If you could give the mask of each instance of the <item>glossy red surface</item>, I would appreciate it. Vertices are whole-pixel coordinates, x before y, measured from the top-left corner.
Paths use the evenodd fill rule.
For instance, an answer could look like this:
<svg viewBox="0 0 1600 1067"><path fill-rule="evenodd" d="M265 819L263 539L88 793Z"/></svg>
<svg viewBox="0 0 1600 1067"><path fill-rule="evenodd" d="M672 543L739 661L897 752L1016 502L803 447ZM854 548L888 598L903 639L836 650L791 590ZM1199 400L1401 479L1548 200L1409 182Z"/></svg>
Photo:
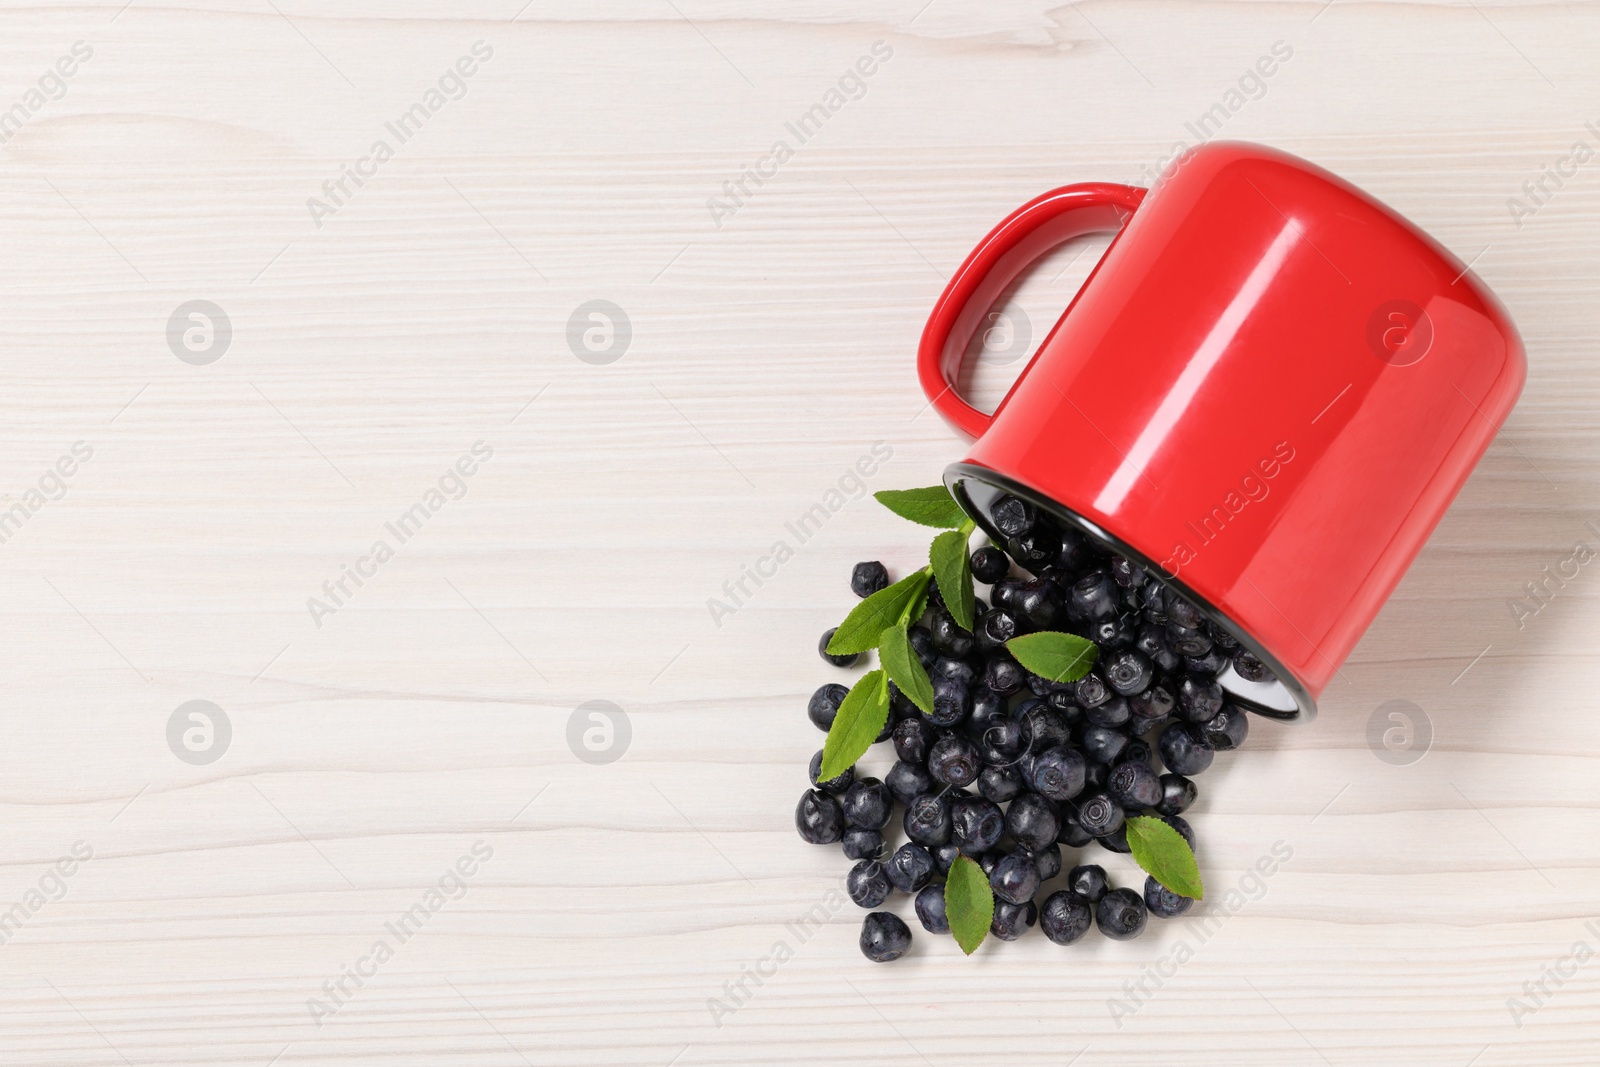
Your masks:
<svg viewBox="0 0 1600 1067"><path fill-rule="evenodd" d="M1499 302L1459 261L1397 215L1338 178L1294 157L1255 145L1213 142L1180 158L1153 192L1102 184L1071 186L1035 199L996 227L957 273L933 312L919 352L919 374L930 399L948 420L977 439L967 461L1009 477L1104 528L1168 570L1267 650L1314 696L1325 688L1421 547L1516 401L1527 371L1520 341ZM990 302L1031 259L1075 233L1114 228L1128 222L991 419L967 405L952 387L961 353Z"/></svg>

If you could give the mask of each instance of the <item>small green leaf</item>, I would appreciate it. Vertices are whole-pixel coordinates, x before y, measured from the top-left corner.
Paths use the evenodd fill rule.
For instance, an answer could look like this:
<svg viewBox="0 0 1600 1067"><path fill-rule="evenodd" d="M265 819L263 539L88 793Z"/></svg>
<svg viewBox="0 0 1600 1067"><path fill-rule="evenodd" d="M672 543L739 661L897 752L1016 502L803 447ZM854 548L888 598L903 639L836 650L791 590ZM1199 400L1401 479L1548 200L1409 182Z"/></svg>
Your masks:
<svg viewBox="0 0 1600 1067"><path fill-rule="evenodd" d="M1203 898L1203 887L1194 855L1182 835L1161 819L1150 816L1134 816L1126 820L1126 837L1136 863L1161 884L1174 893L1197 899Z"/></svg>
<svg viewBox="0 0 1600 1067"><path fill-rule="evenodd" d="M1077 681L1090 671L1097 654L1097 648L1094 643L1076 635L1045 631L1014 638L1007 642L1007 647L1022 666L1034 674L1056 682Z"/></svg>
<svg viewBox="0 0 1600 1067"><path fill-rule="evenodd" d="M828 645L827 650L830 654L843 655L865 652L877 647L884 630L897 623L908 606L925 592L930 577L924 569L869 596L854 608L840 625Z"/></svg>
<svg viewBox="0 0 1600 1067"><path fill-rule="evenodd" d="M933 688L926 670L910 645L905 625L895 625L883 631L879 647L879 658L890 679L907 698L925 713L931 714L933 710Z"/></svg>
<svg viewBox="0 0 1600 1067"><path fill-rule="evenodd" d="M946 917L952 934L964 953L970 956L979 946L989 932L993 919L994 901L989 879L977 862L965 856L959 856L950 867L944 889Z"/></svg>
<svg viewBox="0 0 1600 1067"><path fill-rule="evenodd" d="M882 669L871 671L858 680L842 703L826 738L818 781L828 782L850 768L866 753L884 727L889 711L888 680Z"/></svg>
<svg viewBox="0 0 1600 1067"><path fill-rule="evenodd" d="M896 514L917 523L928 526L955 529L969 519L942 485L925 488L905 490L884 490L873 494L877 500Z"/></svg>
<svg viewBox="0 0 1600 1067"><path fill-rule="evenodd" d="M962 528L937 535L930 548L930 565L946 607L959 626L970 632L973 626L975 601L968 546L972 525L964 522Z"/></svg>

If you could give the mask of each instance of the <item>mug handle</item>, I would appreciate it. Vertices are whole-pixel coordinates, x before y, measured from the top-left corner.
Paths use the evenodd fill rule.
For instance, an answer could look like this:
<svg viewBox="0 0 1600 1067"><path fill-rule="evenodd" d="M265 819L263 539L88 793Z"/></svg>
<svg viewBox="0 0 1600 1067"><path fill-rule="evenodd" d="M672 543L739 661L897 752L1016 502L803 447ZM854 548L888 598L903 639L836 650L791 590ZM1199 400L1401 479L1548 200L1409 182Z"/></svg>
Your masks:
<svg viewBox="0 0 1600 1067"><path fill-rule="evenodd" d="M918 353L918 377L932 405L953 425L973 438L981 436L994 418L970 405L954 391L961 358L980 320L1000 294L1031 263L1056 245L1079 235L1119 231L1148 192L1144 188L1108 183L1080 183L1052 190L1023 205L997 225L971 253L956 272L935 305L922 336Z"/></svg>

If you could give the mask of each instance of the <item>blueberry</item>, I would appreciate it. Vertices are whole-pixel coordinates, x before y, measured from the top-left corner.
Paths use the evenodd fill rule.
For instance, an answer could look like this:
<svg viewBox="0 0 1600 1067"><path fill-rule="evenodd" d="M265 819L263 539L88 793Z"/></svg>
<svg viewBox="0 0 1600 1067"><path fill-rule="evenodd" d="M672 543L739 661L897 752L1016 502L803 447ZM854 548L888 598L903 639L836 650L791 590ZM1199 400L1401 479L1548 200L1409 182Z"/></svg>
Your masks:
<svg viewBox="0 0 1600 1067"><path fill-rule="evenodd" d="M953 802L949 797L935 793L927 793L915 798L907 805L903 818L903 828L906 835L912 842L931 848L951 841L953 828L952 813Z"/></svg>
<svg viewBox="0 0 1600 1067"><path fill-rule="evenodd" d="M928 770L935 780L954 787L963 787L974 782L982 765L977 750L967 738L958 734L947 734L936 741L930 749L928 760Z"/></svg>
<svg viewBox="0 0 1600 1067"><path fill-rule="evenodd" d="M1047 578L1036 578L1022 584L1018 604L1022 615L1035 629L1050 629L1064 613L1064 604L1062 594L1056 583Z"/></svg>
<svg viewBox="0 0 1600 1067"><path fill-rule="evenodd" d="M1129 736L1121 730L1110 727L1090 725L1084 729L1081 740L1082 749L1091 759L1108 765L1114 763L1130 741Z"/></svg>
<svg viewBox="0 0 1600 1067"><path fill-rule="evenodd" d="M1081 848L1094 841L1094 836L1084 831L1070 811L1065 811L1061 813L1057 840L1059 844L1074 848Z"/></svg>
<svg viewBox="0 0 1600 1067"><path fill-rule="evenodd" d="M1119 888L1108 892L1097 902L1095 916L1097 925L1104 935L1115 940L1127 940L1137 937L1144 929L1147 919L1145 903L1138 893L1129 888Z"/></svg>
<svg viewBox="0 0 1600 1067"><path fill-rule="evenodd" d="M878 779L871 777L863 777L855 780L845 792L840 801L847 826L880 831L887 824L892 812L893 797L888 787Z"/></svg>
<svg viewBox="0 0 1600 1067"><path fill-rule="evenodd" d="M837 801L826 793L812 788L803 794L796 808L795 819L797 829L803 839L812 844L830 844L841 840L844 828L842 811Z"/></svg>
<svg viewBox="0 0 1600 1067"><path fill-rule="evenodd" d="M1060 821L1057 806L1042 796L1029 792L1021 795L1011 802L1005 817L1005 830L1017 843L1030 850L1042 849L1055 842L1060 829Z"/></svg>
<svg viewBox="0 0 1600 1067"><path fill-rule="evenodd" d="M1088 636L1103 652L1127 648L1133 644L1138 635L1137 618L1130 614L1122 614L1111 618L1094 622L1090 628Z"/></svg>
<svg viewBox="0 0 1600 1067"><path fill-rule="evenodd" d="M830 729L839 707L850 691L844 686L837 683L829 683L821 686L814 692L808 703L808 716L813 724L825 733Z"/></svg>
<svg viewBox="0 0 1600 1067"><path fill-rule="evenodd" d="M1128 696L1141 692L1148 687L1153 677L1154 669L1151 660L1141 652L1130 648L1116 652L1100 665L1100 670L1109 686L1118 694Z"/></svg>
<svg viewBox="0 0 1600 1067"><path fill-rule="evenodd" d="M1151 578L1144 587L1144 615L1147 621L1156 626L1164 626L1168 620L1166 606L1168 599L1168 589L1156 578Z"/></svg>
<svg viewBox="0 0 1600 1067"><path fill-rule="evenodd" d="M1121 854L1127 854L1132 851L1126 836L1126 825L1124 824L1116 829L1113 833L1097 838L1096 842L1109 851Z"/></svg>
<svg viewBox="0 0 1600 1067"><path fill-rule="evenodd" d="M1184 657L1183 662L1184 670L1190 673L1212 676L1219 674L1231 661L1230 655L1218 648L1214 647L1211 651L1200 657Z"/></svg>
<svg viewBox="0 0 1600 1067"><path fill-rule="evenodd" d="M906 719L897 724L892 735L895 751L900 760L920 764L925 762L928 750L937 736L937 731L928 721L920 716Z"/></svg>
<svg viewBox="0 0 1600 1067"><path fill-rule="evenodd" d="M1025 783L1020 770L1012 766L1001 767L993 766L986 766L977 779L977 789L982 796L997 804L1007 803L1024 791Z"/></svg>
<svg viewBox="0 0 1600 1067"><path fill-rule="evenodd" d="M1054 564L1060 551L1060 538L1056 532L1040 524L1031 530L1016 538L1009 540L1007 547L1013 559L1023 568L1036 575Z"/></svg>
<svg viewBox="0 0 1600 1067"><path fill-rule="evenodd" d="M1013 717L1022 725L1027 743L1031 751L1042 752L1054 747L1071 744L1073 731L1061 713L1036 700L1022 702L1013 712Z"/></svg>
<svg viewBox="0 0 1600 1067"><path fill-rule="evenodd" d="M863 859L852 867L846 877L846 889L853 902L859 906L870 910L879 906L889 897L891 886L883 865L875 860Z"/></svg>
<svg viewBox="0 0 1600 1067"><path fill-rule="evenodd" d="M1193 604L1180 595L1169 593L1166 605L1166 611L1169 622L1178 626L1186 628L1198 628L1203 621L1203 616Z"/></svg>
<svg viewBox="0 0 1600 1067"><path fill-rule="evenodd" d="M908 805L915 797L933 791L935 786L932 778L921 763L899 760L891 769L885 777L885 783L896 800Z"/></svg>
<svg viewBox="0 0 1600 1067"><path fill-rule="evenodd" d="M1109 886L1106 873L1100 865L1080 865L1074 867L1068 874L1067 885L1069 889L1092 905L1098 903L1108 890Z"/></svg>
<svg viewBox="0 0 1600 1067"><path fill-rule="evenodd" d="M878 561L858 562L853 569L850 583L852 591L860 598L865 598L887 587L889 583L888 574L884 565Z"/></svg>
<svg viewBox="0 0 1600 1067"><path fill-rule="evenodd" d="M885 844L880 830L850 827L843 832L843 851L848 858L859 860L878 858Z"/></svg>
<svg viewBox="0 0 1600 1067"><path fill-rule="evenodd" d="M860 659L860 653L831 654L827 651L827 647L837 630L837 626L827 630L823 633L818 643L818 652L823 659L834 666L844 668L853 667Z"/></svg>
<svg viewBox="0 0 1600 1067"><path fill-rule="evenodd" d="M1136 736L1129 743L1118 757L1115 765L1125 763L1140 763L1147 766L1151 765L1154 753L1150 745Z"/></svg>
<svg viewBox="0 0 1600 1067"><path fill-rule="evenodd" d="M961 628L947 612L940 611L934 615L931 630L934 646L943 655L955 658L964 658L972 654L976 646L974 637L970 632Z"/></svg>
<svg viewBox="0 0 1600 1067"><path fill-rule="evenodd" d="M1007 608L997 606L982 616L975 624L974 636L977 647L986 652L995 652L1004 649L1007 642L1016 636L1020 631L1017 615Z"/></svg>
<svg viewBox="0 0 1600 1067"><path fill-rule="evenodd" d="M1170 816L1162 815L1161 820L1177 831L1193 852L1195 845L1195 837L1192 829L1187 821L1180 816Z"/></svg>
<svg viewBox="0 0 1600 1067"><path fill-rule="evenodd" d="M961 854L959 849L953 842L941 845L932 850L936 869L940 875L947 874L954 862Z"/></svg>
<svg viewBox="0 0 1600 1067"><path fill-rule="evenodd" d="M1092 671L1078 680L1074 685L1074 695L1077 703L1084 708L1092 708L1109 700L1112 695L1112 690L1103 677L1097 671Z"/></svg>
<svg viewBox="0 0 1600 1067"><path fill-rule="evenodd" d="M1161 734L1158 745L1162 761L1169 771L1186 776L1191 776L1201 773L1210 766L1214 756L1214 750L1207 742L1195 736L1189 724L1174 722L1166 727Z"/></svg>
<svg viewBox="0 0 1600 1067"><path fill-rule="evenodd" d="M958 681L935 675L932 679L934 694L934 710L928 717L935 726L950 728L959 725L970 715L972 708L972 698L969 688Z"/></svg>
<svg viewBox="0 0 1600 1067"><path fill-rule="evenodd" d="M898 959L908 951L911 943L911 934L909 929L899 917L889 912L872 912L864 921L859 943L862 953L873 962L888 962Z"/></svg>
<svg viewBox="0 0 1600 1067"><path fill-rule="evenodd" d="M1118 613L1120 594L1115 582L1106 572L1097 571L1084 576L1073 584L1067 597L1066 606L1068 617L1085 621L1096 621L1113 617Z"/></svg>
<svg viewBox="0 0 1600 1067"><path fill-rule="evenodd" d="M1054 943L1064 945L1072 944L1082 938L1093 921L1093 912L1089 901L1071 890L1060 890L1047 897L1039 913L1039 924L1045 935Z"/></svg>
<svg viewBox="0 0 1600 1067"><path fill-rule="evenodd" d="M1129 705L1135 719L1158 720L1169 717L1176 706L1176 698L1166 680L1156 680L1139 694L1129 697Z"/></svg>
<svg viewBox="0 0 1600 1067"><path fill-rule="evenodd" d="M986 585L992 585L1004 578L1009 573L1010 561L1000 549L991 544L978 549L971 554L970 561L971 571L976 581Z"/></svg>
<svg viewBox="0 0 1600 1067"><path fill-rule="evenodd" d="M1017 579L1006 578L994 584L991 590L991 599L995 610L1007 610L1015 618L1018 612L1018 603L1023 582Z"/></svg>
<svg viewBox="0 0 1600 1067"><path fill-rule="evenodd" d="M1209 635L1203 629L1182 627L1169 622L1167 629L1169 645L1182 657L1197 657L1204 656L1210 652L1213 643Z"/></svg>
<svg viewBox="0 0 1600 1067"><path fill-rule="evenodd" d="M1041 881L1038 869L1032 857L1027 851L1017 850L1004 856L990 875L990 886L998 900L1019 905L1030 901L1038 889Z"/></svg>
<svg viewBox="0 0 1600 1067"><path fill-rule="evenodd" d="M1066 801L1078 795L1084 785L1086 762L1081 752L1061 746L1057 746L1040 753L1033 765L1028 780L1035 792L1051 800Z"/></svg>
<svg viewBox="0 0 1600 1067"><path fill-rule="evenodd" d="M1072 806L1079 825L1097 838L1113 833L1124 824L1125 815L1122 807L1106 793L1097 793L1081 799Z"/></svg>
<svg viewBox="0 0 1600 1067"><path fill-rule="evenodd" d="M1147 625L1141 629L1134 643L1136 649L1150 658L1156 667L1163 671L1174 671L1181 665L1182 658L1172 647L1167 638L1163 629L1154 625Z"/></svg>
<svg viewBox="0 0 1600 1067"><path fill-rule="evenodd" d="M1014 659L999 656L989 659L984 672L984 683L991 690L1001 695L1010 695L1020 690L1025 683L1026 673Z"/></svg>
<svg viewBox="0 0 1600 1067"><path fill-rule="evenodd" d="M1161 774L1159 781L1162 787L1162 799L1155 807L1161 815L1176 816L1193 804L1197 797L1197 788L1194 782L1180 774L1170 773Z"/></svg>
<svg viewBox="0 0 1600 1067"><path fill-rule="evenodd" d="M1244 680L1254 682L1265 682L1274 680L1274 676L1271 670L1259 659L1247 650L1241 649L1235 652L1232 660L1235 672Z"/></svg>
<svg viewBox="0 0 1600 1067"><path fill-rule="evenodd" d="M909 642L920 663L925 667L932 663L937 654L933 644L931 631L925 627L919 625L911 627L908 631Z"/></svg>
<svg viewBox="0 0 1600 1067"><path fill-rule="evenodd" d="M888 881L896 888L908 893L913 893L921 889L931 878L935 865L934 859L927 849L917 844L908 842L903 844L894 852L885 866Z"/></svg>
<svg viewBox="0 0 1600 1067"><path fill-rule="evenodd" d="M919 891L915 899L915 910L918 918L925 931L936 934L948 934L950 930L945 909L944 885L940 884L929 884Z"/></svg>
<svg viewBox="0 0 1600 1067"><path fill-rule="evenodd" d="M1093 725L1109 727L1120 727L1130 722L1132 717L1131 705L1127 697L1117 696L1092 708L1088 708L1084 714L1087 721Z"/></svg>
<svg viewBox="0 0 1600 1067"><path fill-rule="evenodd" d="M1062 867L1062 859L1059 846L1054 843L1042 849L1036 850L1031 853L1035 865L1039 872L1041 882L1048 881L1060 874Z"/></svg>
<svg viewBox="0 0 1600 1067"><path fill-rule="evenodd" d="M1163 798L1163 789L1157 774L1145 763L1129 761L1120 763L1113 767L1107 782L1107 793L1126 810L1139 811L1156 806Z"/></svg>
<svg viewBox="0 0 1600 1067"><path fill-rule="evenodd" d="M976 685L971 690L971 712L966 724L969 736L979 736L993 722L1009 717L1008 702L1005 696L994 691L986 685Z"/></svg>
<svg viewBox="0 0 1600 1067"><path fill-rule="evenodd" d="M979 797L961 798L952 804L952 829L950 840L963 854L974 856L993 849L999 841L1005 829L1004 814L995 802Z"/></svg>
<svg viewBox="0 0 1600 1067"><path fill-rule="evenodd" d="M1193 899L1176 893L1161 884L1152 876L1147 876L1144 887L1143 899L1149 913L1162 918L1174 917L1188 911L1193 903Z"/></svg>
<svg viewBox="0 0 1600 1067"><path fill-rule="evenodd" d="M1224 701L1224 692L1218 682L1203 676L1190 674L1184 676L1177 686L1177 707L1179 716L1193 723L1202 723L1216 715Z"/></svg>
<svg viewBox="0 0 1600 1067"><path fill-rule="evenodd" d="M1030 900L1020 905L996 900L991 927L991 934L1004 941L1014 941L1037 922L1037 906Z"/></svg>
<svg viewBox="0 0 1600 1067"><path fill-rule="evenodd" d="M1037 516L1036 510L1032 504L1008 494L999 498L991 508L990 517L996 529L1007 537L1012 538L1019 536L1034 526Z"/></svg>
<svg viewBox="0 0 1600 1067"><path fill-rule="evenodd" d="M818 750L811 759L809 767L809 773L811 784L815 787L835 795L843 794L850 787L854 780L854 767L847 768L836 777L825 782L818 781L823 755L823 750Z"/></svg>
<svg viewBox="0 0 1600 1067"><path fill-rule="evenodd" d="M1125 588L1135 588L1143 585L1146 578L1146 572L1144 566L1133 560L1120 555L1113 555L1110 560L1109 569L1117 584Z"/></svg>
<svg viewBox="0 0 1600 1067"><path fill-rule="evenodd" d="M1024 725L1012 719L1002 719L990 724L977 739L980 758L987 766L1008 766L1014 763L1028 747L1028 739Z"/></svg>
<svg viewBox="0 0 1600 1067"><path fill-rule="evenodd" d="M957 682L969 689L977 679L977 673L973 666L967 661L940 655L935 661L930 671L930 679L942 678Z"/></svg>
<svg viewBox="0 0 1600 1067"><path fill-rule="evenodd" d="M1249 726L1247 714L1235 705L1227 704L1213 717L1200 725L1198 730L1199 736L1216 751L1228 751L1238 748L1245 740L1248 734Z"/></svg>
<svg viewBox="0 0 1600 1067"><path fill-rule="evenodd" d="M975 858L985 876L988 877L993 871L1002 857L1001 853L994 851L989 851Z"/></svg>
<svg viewBox="0 0 1600 1067"><path fill-rule="evenodd" d="M1240 647L1237 639L1221 624L1207 620L1204 626L1210 634L1216 647L1228 653L1230 657Z"/></svg>

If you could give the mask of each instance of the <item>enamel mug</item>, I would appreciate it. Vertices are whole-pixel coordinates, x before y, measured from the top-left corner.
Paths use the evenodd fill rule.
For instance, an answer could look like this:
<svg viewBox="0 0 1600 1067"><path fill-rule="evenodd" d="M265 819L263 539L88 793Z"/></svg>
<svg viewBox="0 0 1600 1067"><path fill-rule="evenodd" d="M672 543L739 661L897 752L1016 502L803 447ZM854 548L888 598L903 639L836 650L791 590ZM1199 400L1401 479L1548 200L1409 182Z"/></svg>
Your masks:
<svg viewBox="0 0 1600 1067"><path fill-rule="evenodd" d="M975 440L965 460L948 467L945 484L976 522L999 541L988 512L1004 493L1019 496L1123 555L1154 568L1273 670L1278 682L1248 682L1229 671L1220 679L1237 701L1284 719L1304 718L1390 594L1509 413L1526 377L1524 351L1506 312L1476 276L1428 236L1361 191L1308 162L1262 146L1216 141L1179 156L1152 191L1104 182L1065 186L1026 203L992 230L962 264L937 302L921 340L918 359L921 386L946 420ZM1107 251L992 416L966 404L955 389L961 359L992 303L1029 264L1066 239L1093 232L1115 232Z"/></svg>

